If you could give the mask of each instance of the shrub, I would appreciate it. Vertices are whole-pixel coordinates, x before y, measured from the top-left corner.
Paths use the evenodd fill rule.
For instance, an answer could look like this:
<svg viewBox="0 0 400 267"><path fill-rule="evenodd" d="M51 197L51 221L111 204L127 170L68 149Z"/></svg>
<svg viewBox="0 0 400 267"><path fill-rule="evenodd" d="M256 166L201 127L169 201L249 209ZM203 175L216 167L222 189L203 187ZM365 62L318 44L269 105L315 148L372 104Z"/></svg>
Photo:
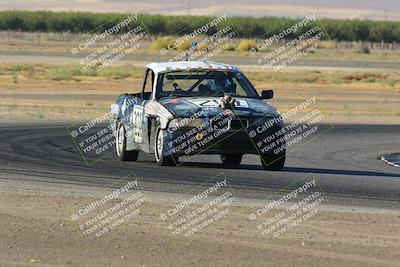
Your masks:
<svg viewBox="0 0 400 267"><path fill-rule="evenodd" d="M256 46L257 44L255 40L247 39L242 39L236 49L238 51L243 52L247 52L251 49L256 49Z"/></svg>
<svg viewBox="0 0 400 267"><path fill-rule="evenodd" d="M187 40L183 42L179 44L178 43L177 50L181 51L185 51L191 48L192 46L192 42L193 41Z"/></svg>
<svg viewBox="0 0 400 267"><path fill-rule="evenodd" d="M168 49L168 46L175 41L174 38L170 37L159 37L161 38L157 38L152 44L151 49L158 50L164 49Z"/></svg>
<svg viewBox="0 0 400 267"><path fill-rule="evenodd" d="M370 48L369 50L368 45L367 47L366 45L362 47L358 52L364 54L370 54Z"/></svg>
<svg viewBox="0 0 400 267"><path fill-rule="evenodd" d="M222 50L227 51L234 51L236 50L236 46L235 45L231 43L228 43L223 46L224 49Z"/></svg>

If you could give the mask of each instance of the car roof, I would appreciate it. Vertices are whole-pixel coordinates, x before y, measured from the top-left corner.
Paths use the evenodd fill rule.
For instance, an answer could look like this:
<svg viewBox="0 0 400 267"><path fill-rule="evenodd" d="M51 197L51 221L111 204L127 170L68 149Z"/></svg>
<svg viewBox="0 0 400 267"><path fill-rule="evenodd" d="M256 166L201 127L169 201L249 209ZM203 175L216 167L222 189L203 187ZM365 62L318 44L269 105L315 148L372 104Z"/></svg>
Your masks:
<svg viewBox="0 0 400 267"><path fill-rule="evenodd" d="M154 62L147 65L146 67L152 70L156 73L161 73L170 71L191 70L207 69L212 70L227 70L240 71L238 67L222 63L215 62L209 61L173 61L171 62L164 62L160 63Z"/></svg>

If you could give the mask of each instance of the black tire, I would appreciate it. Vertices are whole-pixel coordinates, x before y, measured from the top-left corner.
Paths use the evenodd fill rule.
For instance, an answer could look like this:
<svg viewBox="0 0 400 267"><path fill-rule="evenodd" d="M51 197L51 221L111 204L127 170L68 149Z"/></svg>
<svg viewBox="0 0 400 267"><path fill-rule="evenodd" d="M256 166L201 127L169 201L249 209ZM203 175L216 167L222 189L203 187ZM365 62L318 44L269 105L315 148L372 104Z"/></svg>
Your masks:
<svg viewBox="0 0 400 267"><path fill-rule="evenodd" d="M261 161L262 165L265 170L274 171L279 171L283 169L284 167L286 154L282 154L278 156L264 155L260 156Z"/></svg>
<svg viewBox="0 0 400 267"><path fill-rule="evenodd" d="M156 163L161 166L175 166L178 162L178 157L176 156L165 156L164 153L164 132L159 125L156 129L156 131L154 143L154 151Z"/></svg>
<svg viewBox="0 0 400 267"><path fill-rule="evenodd" d="M139 151L135 150L131 151L127 151L126 148L127 139L126 136L126 132L125 128L122 123L119 123L117 127L116 136L116 152L119 159L119 160L124 161L136 161L138 157Z"/></svg>
<svg viewBox="0 0 400 267"><path fill-rule="evenodd" d="M242 160L243 155L238 155L226 154L222 154L220 155L223 165L231 166L235 166L240 165L240 164Z"/></svg>

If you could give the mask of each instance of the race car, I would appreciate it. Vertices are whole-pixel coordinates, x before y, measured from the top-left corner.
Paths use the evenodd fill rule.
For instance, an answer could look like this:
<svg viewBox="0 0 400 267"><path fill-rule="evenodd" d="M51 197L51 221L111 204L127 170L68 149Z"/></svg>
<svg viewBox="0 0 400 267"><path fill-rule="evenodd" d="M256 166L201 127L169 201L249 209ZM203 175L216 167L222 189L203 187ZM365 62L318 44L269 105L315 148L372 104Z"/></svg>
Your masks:
<svg viewBox="0 0 400 267"><path fill-rule="evenodd" d="M244 154L255 154L260 155L262 166L267 170L281 170L284 166L286 152L284 134L282 130L283 121L278 111L262 99L273 98L273 90L263 90L260 96L252 84L237 67L221 63L206 61L181 61L177 62L151 63L146 66L142 88L135 93L118 95L115 105L110 106L113 117L111 124L116 140L116 152L119 159L125 161L137 161L139 151L154 154L155 160L160 166L177 165L180 157L192 157L198 154L219 154L223 165L230 166L239 165Z"/></svg>

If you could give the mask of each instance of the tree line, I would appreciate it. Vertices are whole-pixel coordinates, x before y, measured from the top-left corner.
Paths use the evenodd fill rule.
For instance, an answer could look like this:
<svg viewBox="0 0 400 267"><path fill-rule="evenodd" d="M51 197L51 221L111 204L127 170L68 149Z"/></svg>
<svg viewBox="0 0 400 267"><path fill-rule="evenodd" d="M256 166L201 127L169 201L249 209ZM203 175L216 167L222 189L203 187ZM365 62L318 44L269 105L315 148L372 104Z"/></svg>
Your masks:
<svg viewBox="0 0 400 267"><path fill-rule="evenodd" d="M8 11L0 11L0 30L38 32L102 33L128 18L129 14L115 13L97 13L81 12L23 11L12 10ZM362 41L391 43L400 41L400 22L392 21L354 20L322 19L317 19L300 28L296 33L289 34L285 38L294 38L316 26L320 26L325 33L324 39L343 41ZM151 35L182 35L191 33L216 18L212 16L182 16L139 14L137 20L120 29L119 33L124 33L140 25ZM250 38L265 39L279 33L300 21L300 19L277 17L228 17L215 25L209 28L206 34L210 35L227 26L233 27L239 38Z"/></svg>

